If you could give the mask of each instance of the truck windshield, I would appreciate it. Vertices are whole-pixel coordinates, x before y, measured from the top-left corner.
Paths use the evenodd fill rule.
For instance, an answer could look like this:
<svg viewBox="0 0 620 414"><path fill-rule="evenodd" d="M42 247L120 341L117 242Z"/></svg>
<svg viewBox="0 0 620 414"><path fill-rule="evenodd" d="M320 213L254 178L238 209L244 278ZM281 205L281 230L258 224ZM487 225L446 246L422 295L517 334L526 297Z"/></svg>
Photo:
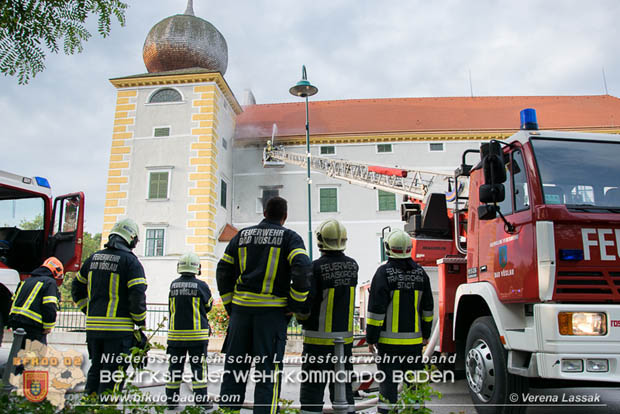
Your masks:
<svg viewBox="0 0 620 414"><path fill-rule="evenodd" d="M44 212L44 204L43 199L37 197L33 198L7 199L0 200L0 228L14 227L23 230L41 230L45 227L43 218ZM0 231L0 239L2 239Z"/></svg>
<svg viewBox="0 0 620 414"><path fill-rule="evenodd" d="M570 209L585 211L607 211L620 212L620 147L620 143L605 141L584 141L536 138L532 138L531 142L535 155L543 187L544 204L564 204Z"/></svg>

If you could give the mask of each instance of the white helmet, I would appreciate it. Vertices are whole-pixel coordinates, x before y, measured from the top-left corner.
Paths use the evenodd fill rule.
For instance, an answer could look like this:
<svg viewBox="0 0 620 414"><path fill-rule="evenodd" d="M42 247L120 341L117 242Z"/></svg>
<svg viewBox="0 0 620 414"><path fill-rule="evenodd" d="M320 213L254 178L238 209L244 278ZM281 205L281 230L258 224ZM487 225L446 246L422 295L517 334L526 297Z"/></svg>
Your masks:
<svg viewBox="0 0 620 414"><path fill-rule="evenodd" d="M201 267L200 258L194 253L190 252L186 253L179 258L177 265L177 273L192 273L196 275L200 275L201 271Z"/></svg>
<svg viewBox="0 0 620 414"><path fill-rule="evenodd" d="M344 251L346 247L347 237L347 233L346 228L337 220L331 219L323 222L318 228L316 232L317 243L320 251Z"/></svg>
<svg viewBox="0 0 620 414"><path fill-rule="evenodd" d="M386 238L384 242L385 251L389 257L394 258L411 258L412 244L411 237L407 233L399 229L397 229L390 232Z"/></svg>
<svg viewBox="0 0 620 414"><path fill-rule="evenodd" d="M128 244L130 248L134 248L138 242L139 227L135 221L129 218L124 218L115 223L110 232L110 235L115 234L119 236L125 240Z"/></svg>

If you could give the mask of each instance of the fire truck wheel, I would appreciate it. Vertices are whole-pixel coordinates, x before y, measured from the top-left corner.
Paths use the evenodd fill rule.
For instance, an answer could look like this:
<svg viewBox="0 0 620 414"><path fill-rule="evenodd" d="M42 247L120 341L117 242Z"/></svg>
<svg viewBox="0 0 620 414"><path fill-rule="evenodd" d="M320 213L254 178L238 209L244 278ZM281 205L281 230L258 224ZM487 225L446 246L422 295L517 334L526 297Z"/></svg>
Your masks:
<svg viewBox="0 0 620 414"><path fill-rule="evenodd" d="M525 413L526 407L515 404L514 396L520 397L527 389L527 379L510 374L507 369L507 353L500 340L498 332L492 317L486 316L477 319L473 322L467 337L465 353L465 371L469 392L479 414L512 414Z"/></svg>

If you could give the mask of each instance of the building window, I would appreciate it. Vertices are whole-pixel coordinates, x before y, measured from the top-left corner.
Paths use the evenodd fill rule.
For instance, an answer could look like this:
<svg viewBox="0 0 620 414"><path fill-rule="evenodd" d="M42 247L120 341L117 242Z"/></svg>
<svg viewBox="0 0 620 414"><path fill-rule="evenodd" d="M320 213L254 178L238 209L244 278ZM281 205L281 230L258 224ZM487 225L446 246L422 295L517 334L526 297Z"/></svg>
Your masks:
<svg viewBox="0 0 620 414"><path fill-rule="evenodd" d="M148 199L167 199L168 197L170 177L170 171L149 171L148 190Z"/></svg>
<svg viewBox="0 0 620 414"><path fill-rule="evenodd" d="M220 202L220 205L224 208L226 209L227 203L227 183L223 180L221 180Z"/></svg>
<svg viewBox="0 0 620 414"><path fill-rule="evenodd" d="M225 150L228 148L228 143L226 139L224 138L222 138L222 145Z"/></svg>
<svg viewBox="0 0 620 414"><path fill-rule="evenodd" d="M396 194L380 190L378 190L378 206L379 211L391 211L396 210Z"/></svg>
<svg viewBox="0 0 620 414"><path fill-rule="evenodd" d="M319 212L338 212L337 188L319 188L319 200L320 198Z"/></svg>
<svg viewBox="0 0 620 414"><path fill-rule="evenodd" d="M155 127L153 130L153 136L156 137L161 137L170 136L170 127Z"/></svg>
<svg viewBox="0 0 620 414"><path fill-rule="evenodd" d="M434 152L443 152L444 150L444 143L429 143L429 151Z"/></svg>
<svg viewBox="0 0 620 414"><path fill-rule="evenodd" d="M153 93L149 99L149 103L156 103L177 102L181 102L182 98L181 94L177 90L170 88L162 88Z"/></svg>
<svg viewBox="0 0 620 414"><path fill-rule="evenodd" d="M146 239L145 256L164 256L164 246L165 230L160 228L161 229L146 229Z"/></svg>
<svg viewBox="0 0 620 414"><path fill-rule="evenodd" d="M320 149L320 154L323 155L334 155L335 153L335 146L321 146Z"/></svg>
<svg viewBox="0 0 620 414"><path fill-rule="evenodd" d="M391 153L392 151L392 144L377 144L377 152L380 153Z"/></svg>
<svg viewBox="0 0 620 414"><path fill-rule="evenodd" d="M269 199L274 197L278 197L281 186L274 186L270 187L261 187L259 191L259 196L256 201L256 213L262 213L264 210Z"/></svg>

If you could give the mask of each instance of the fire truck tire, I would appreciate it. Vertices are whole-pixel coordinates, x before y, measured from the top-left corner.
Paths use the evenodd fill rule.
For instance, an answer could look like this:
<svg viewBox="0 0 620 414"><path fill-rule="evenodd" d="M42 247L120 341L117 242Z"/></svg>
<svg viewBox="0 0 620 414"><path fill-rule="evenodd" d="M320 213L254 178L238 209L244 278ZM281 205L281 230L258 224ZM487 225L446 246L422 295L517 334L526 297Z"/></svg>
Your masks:
<svg viewBox="0 0 620 414"><path fill-rule="evenodd" d="M465 352L465 372L469 392L479 414L520 414L525 413L527 407L522 405L521 397L522 393L526 393L528 389L528 379L510 374L507 369L507 353L499 338L499 334L492 317L486 316L475 319L468 333Z"/></svg>

